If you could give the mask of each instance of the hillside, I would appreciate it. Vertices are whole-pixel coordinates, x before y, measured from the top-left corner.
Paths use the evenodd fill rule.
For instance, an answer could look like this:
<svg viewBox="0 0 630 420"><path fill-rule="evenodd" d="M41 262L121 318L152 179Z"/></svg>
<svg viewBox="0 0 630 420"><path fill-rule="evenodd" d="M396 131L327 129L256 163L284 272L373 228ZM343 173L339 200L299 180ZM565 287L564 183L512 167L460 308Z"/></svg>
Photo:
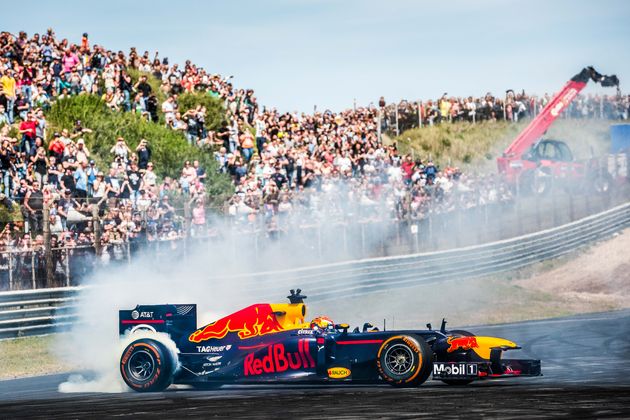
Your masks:
<svg viewBox="0 0 630 420"><path fill-rule="evenodd" d="M443 166L450 164L470 170L494 171L496 167L495 159L526 125L528 121L516 123L498 121L472 124L466 122L440 125L409 130L392 139L403 153L411 153L416 157L424 159L432 158ZM555 122L548 132L547 137L561 139L567 142L577 159L584 159L591 156L591 146L596 156L607 153L610 141L609 127L614 121L598 120L572 120L562 119Z"/></svg>
<svg viewBox="0 0 630 420"><path fill-rule="evenodd" d="M142 139L147 139L150 145L156 173L160 176L168 176L179 178L185 160L198 160L207 172L206 186L211 198L216 202L223 201L232 190L229 177L217 172L212 150L189 145L186 138L181 132L172 130L160 123L148 122L137 114L116 112L109 109L99 97L91 95L78 95L58 100L47 114L51 131L60 131L65 128L71 130L76 120L81 120L83 127L91 129L93 133L84 133L83 137L92 157L100 169L106 171L113 158L110 150L119 136L123 136L132 151ZM211 97L198 94L181 95L179 100L182 107L182 112L200 103L205 104L208 108L209 129L216 129L223 119L225 113L219 101Z"/></svg>

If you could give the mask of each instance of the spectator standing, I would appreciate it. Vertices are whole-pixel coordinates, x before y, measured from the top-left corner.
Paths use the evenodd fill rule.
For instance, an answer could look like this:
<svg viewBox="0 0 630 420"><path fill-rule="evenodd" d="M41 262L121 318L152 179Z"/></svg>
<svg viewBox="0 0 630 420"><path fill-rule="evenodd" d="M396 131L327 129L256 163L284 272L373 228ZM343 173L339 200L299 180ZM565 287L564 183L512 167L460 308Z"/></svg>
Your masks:
<svg viewBox="0 0 630 420"><path fill-rule="evenodd" d="M243 156L247 165L250 161L253 154L254 148L254 139L252 133L246 129L240 137L240 144Z"/></svg>
<svg viewBox="0 0 630 420"><path fill-rule="evenodd" d="M43 191L41 191L39 182L33 182L32 187L26 194L24 200L24 205L28 213L28 217L29 223L33 232L37 233L41 232L43 226L42 222L44 199Z"/></svg>
<svg viewBox="0 0 630 420"><path fill-rule="evenodd" d="M29 153L34 146L35 142L37 126L37 122L33 114L29 112L27 115L27 119L20 124L19 129L20 134L22 134L22 141L20 147L20 151L27 153Z"/></svg>
<svg viewBox="0 0 630 420"><path fill-rule="evenodd" d="M87 175L88 197L91 197L94 191L94 183L96 180L98 173L99 172L94 160L90 160L89 165L86 172Z"/></svg>
<svg viewBox="0 0 630 420"><path fill-rule="evenodd" d="M147 102L148 98L151 96L152 92L152 88L148 82L147 83L147 78L145 75L141 75L138 82L134 85L135 89L143 94L142 98L145 102L145 109L149 109Z"/></svg>
<svg viewBox="0 0 630 420"><path fill-rule="evenodd" d="M87 161L81 161L77 167L74 173L75 185L75 197L79 199L86 199L88 195L88 182L87 165Z"/></svg>
<svg viewBox="0 0 630 420"><path fill-rule="evenodd" d="M164 113L165 119L167 125L171 124L175 119L175 111L176 107L175 100L173 95L170 95L162 105L162 112Z"/></svg>
<svg viewBox="0 0 630 420"><path fill-rule="evenodd" d="M118 137L115 145L110 149L110 153L113 153L115 157L115 161L120 162L126 163L131 152L123 137Z"/></svg>
<svg viewBox="0 0 630 420"><path fill-rule="evenodd" d="M266 140L265 135L266 124L262 116L258 115L255 120L256 139L256 143L257 149L259 156L262 152L263 146Z"/></svg>
<svg viewBox="0 0 630 420"><path fill-rule="evenodd" d="M146 139L142 139L136 149L136 153L138 158L138 165L139 169L144 169L146 170L151 159L151 150L148 142Z"/></svg>
<svg viewBox="0 0 630 420"><path fill-rule="evenodd" d="M9 121L12 124L14 121L14 110L16 99L16 80L13 75L13 70L8 68L0 79L0 83L2 86L2 91L7 101L7 113Z"/></svg>

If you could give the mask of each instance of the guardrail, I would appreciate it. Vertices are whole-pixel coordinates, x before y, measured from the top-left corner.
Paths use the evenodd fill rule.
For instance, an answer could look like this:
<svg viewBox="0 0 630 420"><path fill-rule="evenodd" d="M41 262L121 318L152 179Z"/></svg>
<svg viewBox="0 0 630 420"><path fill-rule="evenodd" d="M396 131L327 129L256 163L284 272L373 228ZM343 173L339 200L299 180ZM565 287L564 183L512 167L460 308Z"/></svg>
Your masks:
<svg viewBox="0 0 630 420"><path fill-rule="evenodd" d="M342 295L351 297L378 291L440 282L451 279L469 278L515 270L537 262L561 256L574 250L607 237L630 226L630 202L603 212L554 228L535 233L481 245L442 251L401 256L360 260L296 269L235 276L229 278L239 281L239 286L260 298L274 299L286 292L288 286L300 286L311 295L313 301L331 300ZM69 326L75 319L74 308L78 287L8 292L0 293L0 338L50 333Z"/></svg>
<svg viewBox="0 0 630 420"><path fill-rule="evenodd" d="M26 335L39 335L49 333L70 326L75 318L74 310L76 297L80 287L67 287L62 288L16 291L0 293L0 338L14 337Z"/></svg>

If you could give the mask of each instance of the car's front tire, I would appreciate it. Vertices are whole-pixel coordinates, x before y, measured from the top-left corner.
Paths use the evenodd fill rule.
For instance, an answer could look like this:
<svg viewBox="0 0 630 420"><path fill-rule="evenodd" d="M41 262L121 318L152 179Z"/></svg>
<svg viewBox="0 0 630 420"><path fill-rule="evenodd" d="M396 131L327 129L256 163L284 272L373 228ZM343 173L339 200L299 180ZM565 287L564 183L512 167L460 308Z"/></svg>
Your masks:
<svg viewBox="0 0 630 420"><path fill-rule="evenodd" d="M126 347L122 354L120 365L121 374L125 383L132 389L139 392L157 392L165 390L172 383L176 362L167 347L157 340L143 338L134 341Z"/></svg>
<svg viewBox="0 0 630 420"><path fill-rule="evenodd" d="M408 335L401 335L391 337L383 342L377 354L377 367L380 377L394 386L403 387L413 387L418 386L426 381L431 372L432 366L432 351L428 344L420 337Z"/></svg>

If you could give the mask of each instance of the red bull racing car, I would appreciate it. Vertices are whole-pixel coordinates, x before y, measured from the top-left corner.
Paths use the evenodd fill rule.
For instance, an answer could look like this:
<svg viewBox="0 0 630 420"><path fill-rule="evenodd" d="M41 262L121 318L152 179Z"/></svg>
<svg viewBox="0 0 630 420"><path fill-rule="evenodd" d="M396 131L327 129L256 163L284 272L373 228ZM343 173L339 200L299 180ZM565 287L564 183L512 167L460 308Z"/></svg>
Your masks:
<svg viewBox="0 0 630 420"><path fill-rule="evenodd" d="M315 318L312 322L305 322L306 312L305 298L299 289L288 296L290 303L254 304L202 327L197 327L196 304L141 305L132 310L119 310L121 336L143 331L168 333L177 346L175 352L157 338L138 338L125 347L120 360L120 371L123 379L130 388L139 392L165 390L171 383L186 384L201 388L217 387L225 384L294 383L341 383L386 383L401 387L415 387L426 381L430 376L451 385L462 385L482 379L541 375L540 360L507 360L502 358L503 351L520 348L514 343L501 338L478 336L463 330L447 331L443 320L441 330L433 330L429 323L426 330L380 331L368 323L350 332L348 324L335 324L326 317Z"/></svg>

